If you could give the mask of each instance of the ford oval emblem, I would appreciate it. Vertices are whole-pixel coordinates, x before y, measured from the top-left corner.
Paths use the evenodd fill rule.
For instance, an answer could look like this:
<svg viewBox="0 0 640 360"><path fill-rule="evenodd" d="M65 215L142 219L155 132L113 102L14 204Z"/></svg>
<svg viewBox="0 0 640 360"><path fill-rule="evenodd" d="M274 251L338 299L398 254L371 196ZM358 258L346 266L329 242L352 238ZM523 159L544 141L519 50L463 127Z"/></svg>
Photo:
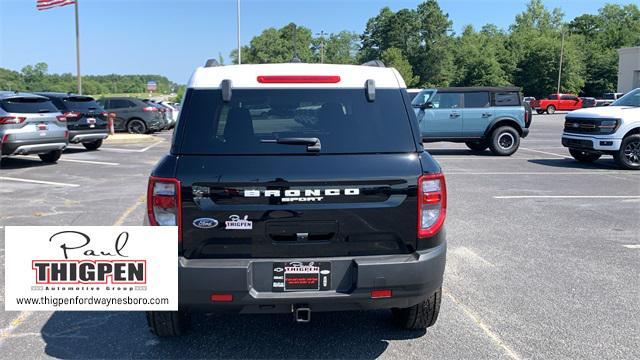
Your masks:
<svg viewBox="0 0 640 360"><path fill-rule="evenodd" d="M196 227L199 228L204 229L213 228L217 226L219 222L215 219L211 218L199 218L194 220L192 224Z"/></svg>

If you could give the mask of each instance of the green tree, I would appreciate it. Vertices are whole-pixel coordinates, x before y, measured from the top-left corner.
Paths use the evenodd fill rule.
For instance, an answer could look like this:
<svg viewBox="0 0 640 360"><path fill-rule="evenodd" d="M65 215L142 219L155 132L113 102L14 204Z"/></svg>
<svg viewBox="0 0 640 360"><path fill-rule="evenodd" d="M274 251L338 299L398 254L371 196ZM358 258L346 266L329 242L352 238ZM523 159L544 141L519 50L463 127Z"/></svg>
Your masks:
<svg viewBox="0 0 640 360"><path fill-rule="evenodd" d="M266 29L262 33L251 40L249 46L242 46L242 63L281 63L291 61L296 53L302 62L312 62L313 58L312 45L312 34L309 28L297 26L293 22L279 29L271 28ZM231 51L231 56L233 63L237 63L237 50ZM295 46L294 43L294 33L295 35Z"/></svg>
<svg viewBox="0 0 640 360"><path fill-rule="evenodd" d="M465 27L461 36L455 40L454 55L456 69L453 81L453 85L458 86L502 86L510 84L509 76L505 72L498 60L497 52L500 51L499 45L493 41L492 36L495 36L494 29L486 28L481 32L476 32L471 25Z"/></svg>
<svg viewBox="0 0 640 360"><path fill-rule="evenodd" d="M403 78L407 86L410 87L416 86L418 81L419 80L417 76L414 76L413 71L411 65L407 59L403 55L401 50L397 48L392 47L387 49L383 51L381 55L381 59L385 64L386 66L395 68L400 74Z"/></svg>
<svg viewBox="0 0 640 360"><path fill-rule="evenodd" d="M357 61L356 56L359 46L360 37L357 33L346 31L342 31L330 34L324 45L325 59L324 58L325 63L342 64L353 64ZM314 59L318 62L320 61L319 47L321 39L316 37L313 41L314 47L319 50Z"/></svg>

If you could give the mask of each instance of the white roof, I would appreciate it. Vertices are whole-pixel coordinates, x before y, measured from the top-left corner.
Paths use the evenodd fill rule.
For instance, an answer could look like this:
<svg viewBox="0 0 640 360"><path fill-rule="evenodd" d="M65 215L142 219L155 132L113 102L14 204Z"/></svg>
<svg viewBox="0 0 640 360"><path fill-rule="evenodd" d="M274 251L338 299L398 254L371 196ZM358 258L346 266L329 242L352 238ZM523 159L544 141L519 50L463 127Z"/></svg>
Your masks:
<svg viewBox="0 0 640 360"><path fill-rule="evenodd" d="M406 88L404 81L399 73L394 68L354 65L314 64L296 63L284 63L280 64L250 64L207 67L198 67L193 74L188 84L188 88L220 88L222 80L231 79L231 88L337 88L364 88L368 79L374 80L376 88ZM317 75L324 76L331 75L340 77L340 81L336 83L262 83L258 82L257 76L270 76L281 75L289 76L300 75Z"/></svg>

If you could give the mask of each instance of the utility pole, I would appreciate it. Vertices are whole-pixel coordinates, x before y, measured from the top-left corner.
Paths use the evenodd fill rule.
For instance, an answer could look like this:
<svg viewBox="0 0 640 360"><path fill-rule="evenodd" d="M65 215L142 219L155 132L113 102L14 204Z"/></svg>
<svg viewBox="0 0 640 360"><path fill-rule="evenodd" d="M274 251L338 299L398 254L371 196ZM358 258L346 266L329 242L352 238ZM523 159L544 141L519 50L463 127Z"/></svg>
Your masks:
<svg viewBox="0 0 640 360"><path fill-rule="evenodd" d="M240 32L240 0L237 0L237 46L238 64L241 64L241 51Z"/></svg>
<svg viewBox="0 0 640 360"><path fill-rule="evenodd" d="M320 45L321 63L324 63L324 53L325 47L324 40L324 36L328 34L321 30L320 33L315 34L320 37L321 40Z"/></svg>
<svg viewBox="0 0 640 360"><path fill-rule="evenodd" d="M79 23L78 0L75 0L75 15L76 37L76 49L77 71L77 90L78 94L82 95L82 87L80 67L80 46Z"/></svg>
<svg viewBox="0 0 640 360"><path fill-rule="evenodd" d="M293 50L294 52L293 57L291 61L293 63L300 63L301 61L298 55L297 50L297 25L294 24L293 33Z"/></svg>
<svg viewBox="0 0 640 360"><path fill-rule="evenodd" d="M563 60L564 40L565 34L564 36L564 31L561 27L561 47L560 58L558 76L557 93L560 94L561 86L561 80L562 70Z"/></svg>

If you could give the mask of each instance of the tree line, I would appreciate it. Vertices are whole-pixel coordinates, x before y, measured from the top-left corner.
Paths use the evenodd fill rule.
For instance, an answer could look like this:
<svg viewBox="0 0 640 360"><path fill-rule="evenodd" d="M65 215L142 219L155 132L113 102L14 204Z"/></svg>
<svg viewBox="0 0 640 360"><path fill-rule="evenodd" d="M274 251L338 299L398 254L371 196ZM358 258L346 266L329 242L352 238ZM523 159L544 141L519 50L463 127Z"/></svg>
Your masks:
<svg viewBox="0 0 640 360"><path fill-rule="evenodd" d="M314 36L311 29L291 23L279 29L269 27L242 48L242 63L266 63L289 62L295 56L303 62L320 62L322 55L326 63L355 64L379 58L388 66L394 66L403 76L409 87L486 86L498 86L513 85L522 87L527 95L541 97L556 91L561 48L564 36L561 88L563 92L595 96L617 89L618 48L640 45L640 10L636 4L622 5L606 4L595 14L583 14L567 22L560 8L547 9L541 0L531 0L524 11L517 15L507 31L488 23L477 30L469 24L458 35L452 29L453 23L435 0L427 0L413 9L402 9L395 12L387 7L381 9L377 15L369 19L362 34L342 30L325 37ZM231 52L231 60L237 64L237 50Z"/></svg>
<svg viewBox="0 0 640 360"><path fill-rule="evenodd" d="M48 64L40 62L34 65L28 65L22 68L20 72L0 68L0 90L21 91L77 92L76 76L70 73L56 74L48 74ZM83 93L96 95L103 94L136 93L143 93L147 91L146 87L147 81L157 81L157 93L168 93L176 90L179 86L163 76L157 75L123 75L111 74L109 75L86 75L82 76Z"/></svg>

